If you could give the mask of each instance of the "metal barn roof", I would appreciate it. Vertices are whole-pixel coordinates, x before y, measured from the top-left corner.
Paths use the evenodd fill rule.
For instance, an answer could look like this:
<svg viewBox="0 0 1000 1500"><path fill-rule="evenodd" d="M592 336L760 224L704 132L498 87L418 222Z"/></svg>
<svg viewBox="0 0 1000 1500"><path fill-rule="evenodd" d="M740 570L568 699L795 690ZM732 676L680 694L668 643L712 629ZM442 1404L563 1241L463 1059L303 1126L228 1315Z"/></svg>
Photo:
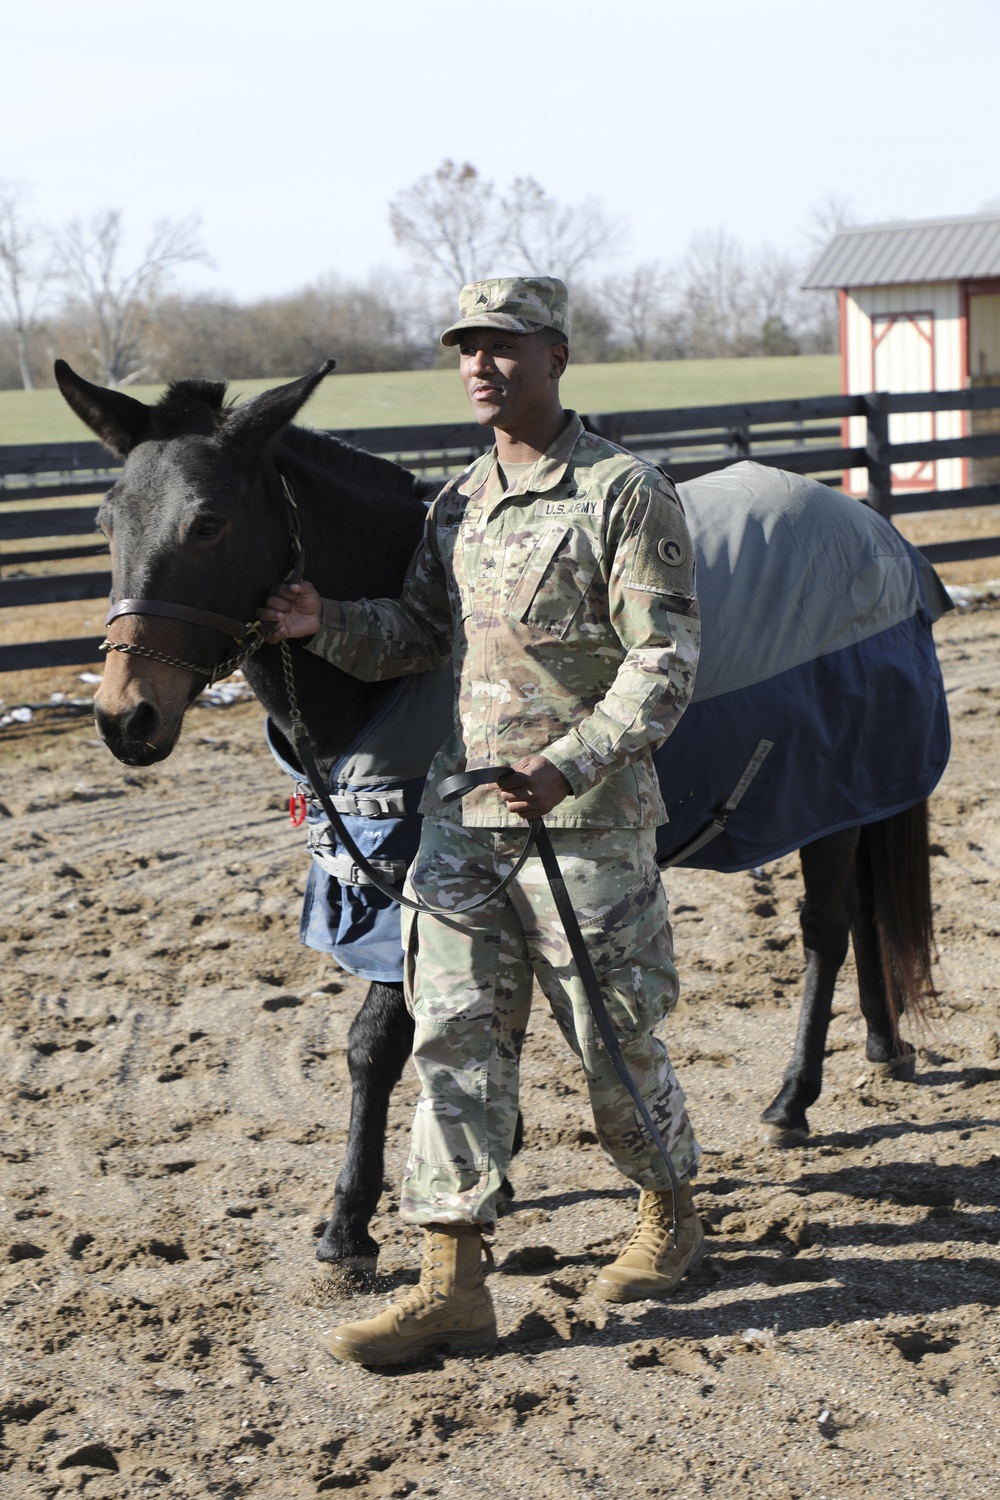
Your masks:
<svg viewBox="0 0 1000 1500"><path fill-rule="evenodd" d="M944 281L1000 276L1000 210L987 213L944 219L906 221L848 228L838 232L812 268L805 285L807 290Z"/></svg>

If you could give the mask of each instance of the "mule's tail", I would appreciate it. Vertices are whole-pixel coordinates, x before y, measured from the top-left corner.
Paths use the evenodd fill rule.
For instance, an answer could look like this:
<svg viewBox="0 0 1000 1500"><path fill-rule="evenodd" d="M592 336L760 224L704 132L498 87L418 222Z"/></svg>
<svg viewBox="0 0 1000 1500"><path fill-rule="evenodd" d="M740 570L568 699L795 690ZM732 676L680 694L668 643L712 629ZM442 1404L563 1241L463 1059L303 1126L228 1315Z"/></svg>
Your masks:
<svg viewBox="0 0 1000 1500"><path fill-rule="evenodd" d="M898 1034L899 1019L905 1010L921 1020L927 1018L928 1004L938 998L931 973L934 951L933 916L931 898L927 801L923 802L887 819L862 826L858 852L858 872L863 905L868 905L875 941L857 952L860 984L870 983L883 991L894 1034Z"/></svg>

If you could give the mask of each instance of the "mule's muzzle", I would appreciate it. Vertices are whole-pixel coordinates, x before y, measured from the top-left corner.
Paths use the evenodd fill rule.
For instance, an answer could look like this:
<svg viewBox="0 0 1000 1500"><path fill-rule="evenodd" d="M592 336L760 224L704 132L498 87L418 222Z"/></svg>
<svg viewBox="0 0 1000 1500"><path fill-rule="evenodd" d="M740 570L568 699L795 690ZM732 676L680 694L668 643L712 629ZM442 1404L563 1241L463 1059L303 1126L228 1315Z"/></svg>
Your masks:
<svg viewBox="0 0 1000 1500"><path fill-rule="evenodd" d="M163 717L158 707L148 699L143 698L127 708L113 712L105 709L95 699L95 721L98 733L108 748L120 762L130 766L147 766L165 759L173 749L179 734L180 722L173 734L164 734Z"/></svg>

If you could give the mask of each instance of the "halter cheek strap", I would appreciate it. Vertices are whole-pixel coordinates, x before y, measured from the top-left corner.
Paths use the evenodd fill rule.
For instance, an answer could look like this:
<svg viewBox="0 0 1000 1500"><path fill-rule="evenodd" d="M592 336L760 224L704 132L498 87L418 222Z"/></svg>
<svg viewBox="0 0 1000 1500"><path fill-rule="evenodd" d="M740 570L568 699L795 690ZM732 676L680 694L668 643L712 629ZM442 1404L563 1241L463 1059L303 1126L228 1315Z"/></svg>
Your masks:
<svg viewBox="0 0 1000 1500"><path fill-rule="evenodd" d="M105 640L99 649L103 652L113 651L154 660L198 676L206 677L211 685L227 676L264 645L272 627L255 619L247 622L174 602L140 598L129 598L114 603L106 618L106 627L119 617L132 614L160 616L205 628L234 639L238 648L224 659L208 664L185 660L150 648L129 643ZM287 479L279 475L289 514L289 533L292 553L291 564L283 580L284 584L300 582L305 570L297 504Z"/></svg>

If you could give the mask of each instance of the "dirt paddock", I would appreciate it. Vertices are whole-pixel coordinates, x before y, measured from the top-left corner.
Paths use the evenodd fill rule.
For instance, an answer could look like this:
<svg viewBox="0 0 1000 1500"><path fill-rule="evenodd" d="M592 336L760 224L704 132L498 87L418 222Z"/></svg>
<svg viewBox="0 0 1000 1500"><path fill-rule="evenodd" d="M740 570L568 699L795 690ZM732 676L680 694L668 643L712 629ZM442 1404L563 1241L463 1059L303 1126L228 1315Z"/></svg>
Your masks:
<svg viewBox="0 0 1000 1500"><path fill-rule="evenodd" d="M868 1075L850 970L838 989L824 1089L808 1147L775 1155L759 1142L758 1114L775 1089L792 1044L800 973L795 859L741 877L678 872L669 876L684 994L667 1034L705 1150L697 1201L710 1230L711 1255L670 1302L611 1309L589 1294L589 1282L632 1223L632 1198L598 1153L579 1080L544 1007L536 1007L525 1055L526 1148L515 1165L516 1204L498 1230L492 1286L503 1336L494 1354L381 1375L331 1362L319 1339L334 1322L370 1311L415 1272L414 1240L393 1215L415 1089L409 1072L392 1103L385 1189L374 1231L383 1245L379 1290L354 1298L314 1275L313 1238L330 1204L350 1104L343 1040L365 988L295 942L304 857L283 813L287 788L265 752L255 703L192 710L179 751L159 768L127 772L98 745L88 716L53 708L1 731L0 838L2 1017L0 1490L13 1497L250 1496L294 1500L347 1489L361 1496L616 1497L992 1498L1000 1471L1000 1013L997 999L1000 730L1000 609L949 615L937 629L953 715L954 757L932 804L941 1009L920 1043L916 1082L890 1085ZM18 683L22 698L86 691L71 672Z"/></svg>

